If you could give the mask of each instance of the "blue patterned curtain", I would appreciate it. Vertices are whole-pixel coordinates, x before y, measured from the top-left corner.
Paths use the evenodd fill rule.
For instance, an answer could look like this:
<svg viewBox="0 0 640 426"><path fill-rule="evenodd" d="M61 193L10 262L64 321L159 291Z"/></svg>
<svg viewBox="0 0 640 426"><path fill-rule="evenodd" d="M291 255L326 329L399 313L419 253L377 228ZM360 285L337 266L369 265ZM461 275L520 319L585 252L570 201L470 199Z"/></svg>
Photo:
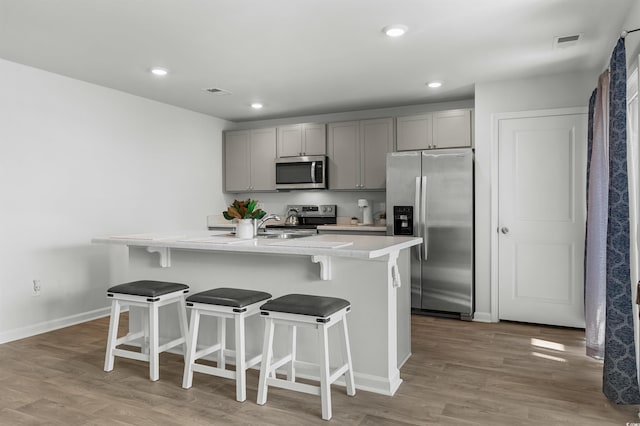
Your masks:
<svg viewBox="0 0 640 426"><path fill-rule="evenodd" d="M626 58L624 39L620 38L613 52L610 65L609 120L609 216L607 238L607 272L605 345L603 379L603 391L607 398L618 404L640 404L640 390L638 386L631 293L630 270L629 202L627 169Z"/></svg>

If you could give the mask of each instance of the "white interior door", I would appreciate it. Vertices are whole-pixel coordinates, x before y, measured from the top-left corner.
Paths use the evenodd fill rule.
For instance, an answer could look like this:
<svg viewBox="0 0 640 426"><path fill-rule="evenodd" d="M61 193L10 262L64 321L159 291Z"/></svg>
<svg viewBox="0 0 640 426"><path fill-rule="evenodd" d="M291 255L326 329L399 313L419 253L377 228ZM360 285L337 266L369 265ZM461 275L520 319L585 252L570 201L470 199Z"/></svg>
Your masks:
<svg viewBox="0 0 640 426"><path fill-rule="evenodd" d="M499 218L498 222L499 242L498 276L499 284L499 319L584 328L583 258L584 254L586 157L587 121L586 114L567 115L504 119L499 121Z"/></svg>

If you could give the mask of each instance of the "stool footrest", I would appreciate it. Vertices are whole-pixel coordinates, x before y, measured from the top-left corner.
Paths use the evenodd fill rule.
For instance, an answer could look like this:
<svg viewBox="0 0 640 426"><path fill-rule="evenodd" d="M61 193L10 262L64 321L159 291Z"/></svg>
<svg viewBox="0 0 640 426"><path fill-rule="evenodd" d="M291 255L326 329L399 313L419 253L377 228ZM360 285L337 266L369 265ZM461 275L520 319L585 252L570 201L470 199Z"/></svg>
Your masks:
<svg viewBox="0 0 640 426"><path fill-rule="evenodd" d="M262 358L262 354L259 354L254 357L246 361L246 368L248 369L260 363Z"/></svg>
<svg viewBox="0 0 640 426"><path fill-rule="evenodd" d="M276 361L273 361L269 367L268 365L268 369L271 370L275 371L280 367L286 364L291 361L293 355L289 354Z"/></svg>
<svg viewBox="0 0 640 426"><path fill-rule="evenodd" d="M216 367L200 364L194 363L192 366L193 371L221 377L232 379L236 379L236 371L228 370Z"/></svg>
<svg viewBox="0 0 640 426"><path fill-rule="evenodd" d="M210 354L217 352L221 349L221 345L222 344L218 343L214 345L209 347L204 348L194 354L194 361L198 359L200 359ZM226 351L225 354L226 356Z"/></svg>
<svg viewBox="0 0 640 426"><path fill-rule="evenodd" d="M320 396L321 392L320 387L298 382L294 382L282 379L275 378L271 377L267 377L266 380L268 385L286 389L294 391L297 391L317 396Z"/></svg>
<svg viewBox="0 0 640 426"><path fill-rule="evenodd" d="M141 353L123 349L117 349L117 348L113 350L113 355L115 356L127 358L136 360L149 362L149 358L150 359L148 354Z"/></svg>
<svg viewBox="0 0 640 426"><path fill-rule="evenodd" d="M119 345L127 343L144 338L144 333L143 331L135 333L126 335L120 338L116 339L115 346L119 346Z"/></svg>
<svg viewBox="0 0 640 426"><path fill-rule="evenodd" d="M164 352L165 351L178 345L182 344L186 342L186 340L184 337L180 337L158 347L158 353Z"/></svg>
<svg viewBox="0 0 640 426"><path fill-rule="evenodd" d="M348 364L344 364L344 365L335 370L330 376L327 383L331 384L335 382L338 378L345 374L345 373L349 368Z"/></svg>

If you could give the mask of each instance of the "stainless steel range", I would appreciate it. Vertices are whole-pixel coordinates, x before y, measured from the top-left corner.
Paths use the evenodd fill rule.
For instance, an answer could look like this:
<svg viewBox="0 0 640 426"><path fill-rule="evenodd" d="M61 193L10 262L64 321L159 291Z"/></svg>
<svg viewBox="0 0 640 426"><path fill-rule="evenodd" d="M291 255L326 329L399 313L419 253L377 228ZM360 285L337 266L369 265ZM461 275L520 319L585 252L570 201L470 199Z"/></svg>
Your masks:
<svg viewBox="0 0 640 426"><path fill-rule="evenodd" d="M286 216L283 224L271 225L266 226L267 229L278 229L297 230L316 231L318 225L336 224L337 220L337 205L287 205Z"/></svg>

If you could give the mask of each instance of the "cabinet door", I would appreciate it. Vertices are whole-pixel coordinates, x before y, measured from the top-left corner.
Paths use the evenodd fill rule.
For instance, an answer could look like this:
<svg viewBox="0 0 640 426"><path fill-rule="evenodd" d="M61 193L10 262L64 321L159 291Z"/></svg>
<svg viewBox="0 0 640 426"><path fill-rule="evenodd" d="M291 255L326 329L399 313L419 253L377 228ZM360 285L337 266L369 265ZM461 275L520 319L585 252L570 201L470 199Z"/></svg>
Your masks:
<svg viewBox="0 0 640 426"><path fill-rule="evenodd" d="M471 146L471 111L468 109L460 109L458 110L453 110L437 112L433 114L433 141L437 148L463 147L467 147Z"/></svg>
<svg viewBox="0 0 640 426"><path fill-rule="evenodd" d="M268 129L251 130L250 153L251 190L256 191L275 191L275 169L276 147L276 128L266 128Z"/></svg>
<svg viewBox="0 0 640 426"><path fill-rule="evenodd" d="M397 117L397 151L410 150L422 150L432 148L433 143L432 132L432 114L424 114L415 116Z"/></svg>
<svg viewBox="0 0 640 426"><path fill-rule="evenodd" d="M302 146L303 134L301 125L293 125L289 126L277 127L277 157L289 157L302 155L303 150Z"/></svg>
<svg viewBox="0 0 640 426"><path fill-rule="evenodd" d="M355 121L351 122L333 123L329 124L328 146L329 158L329 189L346 189L350 190L359 189L360 181L360 162L361 156L360 149L359 122Z"/></svg>
<svg viewBox="0 0 640 426"><path fill-rule="evenodd" d="M239 192L248 191L250 187L249 165L250 131L234 131L225 133L224 151L225 165L225 192Z"/></svg>
<svg viewBox="0 0 640 426"><path fill-rule="evenodd" d="M386 154L393 151L393 118L386 119L368 120L360 122L361 136L362 157L361 176L361 184L360 189L384 189L386 186Z"/></svg>
<svg viewBox="0 0 640 426"><path fill-rule="evenodd" d="M303 153L307 156L326 155L326 124L304 124L302 131L302 139L303 143L302 148Z"/></svg>

